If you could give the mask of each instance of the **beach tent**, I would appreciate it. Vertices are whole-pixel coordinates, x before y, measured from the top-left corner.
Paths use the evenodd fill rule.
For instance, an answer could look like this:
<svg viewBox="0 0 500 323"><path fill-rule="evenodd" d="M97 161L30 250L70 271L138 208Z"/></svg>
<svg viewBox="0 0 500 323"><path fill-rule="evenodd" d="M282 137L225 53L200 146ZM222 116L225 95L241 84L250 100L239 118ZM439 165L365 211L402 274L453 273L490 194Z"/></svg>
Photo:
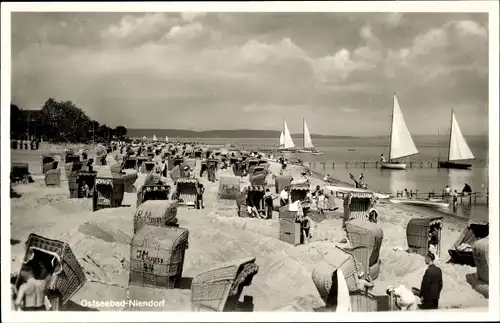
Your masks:
<svg viewBox="0 0 500 323"><path fill-rule="evenodd" d="M194 277L191 286L191 301L194 311L232 312L236 310L244 287L251 285L253 278L258 272L259 268L255 263L255 257L249 257L227 262L204 271Z"/></svg>

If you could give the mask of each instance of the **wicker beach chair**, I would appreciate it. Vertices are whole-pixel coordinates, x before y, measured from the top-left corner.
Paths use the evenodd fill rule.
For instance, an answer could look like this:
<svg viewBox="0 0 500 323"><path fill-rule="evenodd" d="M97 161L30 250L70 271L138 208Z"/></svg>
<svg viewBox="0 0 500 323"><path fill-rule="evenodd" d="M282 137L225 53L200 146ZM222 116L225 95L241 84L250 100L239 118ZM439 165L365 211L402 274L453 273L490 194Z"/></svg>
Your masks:
<svg viewBox="0 0 500 323"><path fill-rule="evenodd" d="M367 279L374 280L378 278L380 261L379 256L381 247L383 240L383 229L377 224L359 219L355 219L350 221L346 222L346 229L348 238L353 248L361 246L367 247L369 249L359 249L364 251L356 251L360 255L356 258L364 264L364 270ZM368 253L366 258L365 251ZM365 261L368 257L368 262Z"/></svg>
<svg viewBox="0 0 500 323"><path fill-rule="evenodd" d="M339 247L337 245L326 254L325 254L322 261L315 265L312 274L312 279L322 299L327 305L331 305L330 295L333 283L333 275L338 269L342 269L343 274L347 284L348 289L350 293L359 291L358 277L359 271L358 265L353 255Z"/></svg>
<svg viewBox="0 0 500 323"><path fill-rule="evenodd" d="M440 257L441 241L441 236L443 217L439 216L433 217L427 217L421 218L411 219L407 225L406 231L408 247L409 247L409 252L414 253L421 255L425 258L429 250L429 232L432 226L436 226L438 230L438 239L437 256Z"/></svg>
<svg viewBox="0 0 500 323"><path fill-rule="evenodd" d="M155 162L150 160L147 160L143 162L140 167L140 171L142 174L146 174L149 173L154 170L155 164Z"/></svg>
<svg viewBox="0 0 500 323"><path fill-rule="evenodd" d="M150 225L163 227L170 226L177 226L177 208L178 204L177 201L171 200L148 200L143 203L137 207L134 217L134 234L136 233L146 225Z"/></svg>
<svg viewBox="0 0 500 323"><path fill-rule="evenodd" d="M137 195L137 207L143 203L149 200L168 200L170 193L171 189L170 185L156 184L154 185L144 185L138 190Z"/></svg>
<svg viewBox="0 0 500 323"><path fill-rule="evenodd" d="M225 199L230 200L236 200L237 195L240 193L240 182L238 177L226 176L222 176L219 178L218 195L218 199L221 200Z"/></svg>
<svg viewBox="0 0 500 323"><path fill-rule="evenodd" d="M259 165L259 160L255 158L250 158L246 160L247 170L248 173L250 173L252 172L252 168Z"/></svg>
<svg viewBox="0 0 500 323"><path fill-rule="evenodd" d="M196 168L196 159L192 158L186 158L184 161L184 165L188 166L192 171ZM194 173L194 172L191 173L195 174Z"/></svg>
<svg viewBox="0 0 500 323"><path fill-rule="evenodd" d="M70 194L70 198L84 198L81 191L81 188L84 182L86 183L88 187L90 192L92 192L94 187L97 171L91 171L75 170L68 173L68 186ZM81 163L77 163L73 163L73 168L78 168L77 165L81 165Z"/></svg>
<svg viewBox="0 0 500 323"><path fill-rule="evenodd" d="M135 156L128 156L125 160L124 167L122 168L127 169L137 169L137 157Z"/></svg>
<svg viewBox="0 0 500 323"><path fill-rule="evenodd" d="M256 165L252 167L251 166L249 173L249 178L250 184L254 186L261 185L266 185L266 182L267 170L265 167Z"/></svg>
<svg viewBox="0 0 500 323"><path fill-rule="evenodd" d="M194 277L191 287L192 294L191 299L194 311L213 311L217 312L232 311L237 307L244 287L251 285L253 278L258 272L259 267L255 263L255 256L224 263L201 273Z"/></svg>
<svg viewBox="0 0 500 323"><path fill-rule="evenodd" d="M129 193L136 193L136 189L134 185L138 177L138 175L136 171L134 170L130 172L126 172L122 177L123 177L124 185L124 192Z"/></svg>
<svg viewBox="0 0 500 323"><path fill-rule="evenodd" d="M29 172L29 167L28 163L12 163L11 167L11 171L10 178L12 183L18 182L22 182L26 183L28 182Z"/></svg>
<svg viewBox="0 0 500 323"><path fill-rule="evenodd" d="M24 258L24 265L31 259L38 259L53 273L48 285L48 296L51 306L51 310L58 311L60 307L68 302L71 298L86 282L86 277L83 269L67 243L60 241L51 239L31 233L26 243L26 252ZM16 283L17 289L22 284L21 275L18 275Z"/></svg>
<svg viewBox="0 0 500 323"><path fill-rule="evenodd" d="M102 166L96 174L93 197L93 210L94 212L100 209L118 207L121 205L124 195L124 180L120 173L112 172L111 168L107 166Z"/></svg>
<svg viewBox="0 0 500 323"><path fill-rule="evenodd" d="M489 283L489 237L487 237L476 241L473 245L473 254L474 260L476 264L477 276L479 280Z"/></svg>
<svg viewBox="0 0 500 323"><path fill-rule="evenodd" d="M173 227L164 227L145 225L133 236L131 243L129 285L134 285L144 287L162 288L171 289L177 287L182 276L185 254L188 244L189 231L185 228Z"/></svg>
<svg viewBox="0 0 500 323"><path fill-rule="evenodd" d="M190 206L195 207L196 205L197 192L197 188L199 181L195 178L179 178L177 181L176 192L176 196L178 200L180 205Z"/></svg>
<svg viewBox="0 0 500 323"><path fill-rule="evenodd" d="M61 178L61 169L50 169L45 172L44 180L45 184L47 187L56 186L60 186Z"/></svg>
<svg viewBox="0 0 500 323"><path fill-rule="evenodd" d="M475 220L469 220L466 227L461 234L451 249L448 250L449 255L454 263L475 266L473 255L473 244L477 241L489 236L489 223L487 222ZM469 245L465 248L460 247L465 245Z"/></svg>
<svg viewBox="0 0 500 323"><path fill-rule="evenodd" d="M344 222L354 219L359 218L368 221L368 213L374 204L375 200L374 194L370 192L348 192L344 199Z"/></svg>
<svg viewBox="0 0 500 323"><path fill-rule="evenodd" d="M290 203L293 203L297 201L301 201L305 199L310 190L310 187L308 183L300 183L294 184L293 181L290 185Z"/></svg>
<svg viewBox="0 0 500 323"><path fill-rule="evenodd" d="M55 168L54 166L55 159L54 156L52 154L43 154L41 157L41 165L42 173L46 173L49 170L56 169L57 167L57 163Z"/></svg>
<svg viewBox="0 0 500 323"><path fill-rule="evenodd" d="M278 195L284 187L290 186L290 185L292 181L292 176L288 175L283 175L279 176L276 176L275 180L275 184L276 192Z"/></svg>
<svg viewBox="0 0 500 323"><path fill-rule="evenodd" d="M303 234L301 228L301 224L296 221L297 215L297 211L290 211L289 205L285 205L279 209L279 240L296 246L303 243Z"/></svg>
<svg viewBox="0 0 500 323"><path fill-rule="evenodd" d="M237 195L236 200L238 208L238 215L241 217L248 217L248 213L246 207L249 206L256 207L259 213L264 214L265 211L264 198L266 187L265 185L257 185L253 186L247 186L242 190L241 194ZM243 203L240 201L244 201Z"/></svg>

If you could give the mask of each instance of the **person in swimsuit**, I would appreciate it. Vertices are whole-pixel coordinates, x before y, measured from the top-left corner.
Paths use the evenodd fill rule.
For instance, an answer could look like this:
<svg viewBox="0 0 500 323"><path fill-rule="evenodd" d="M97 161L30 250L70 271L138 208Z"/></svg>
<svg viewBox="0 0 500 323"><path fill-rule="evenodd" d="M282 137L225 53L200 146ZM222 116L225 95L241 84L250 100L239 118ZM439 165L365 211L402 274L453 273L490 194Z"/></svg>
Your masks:
<svg viewBox="0 0 500 323"><path fill-rule="evenodd" d="M40 263L32 260L27 264L25 265L20 274L24 281L17 291L15 302L16 307L20 308L24 311L46 311L45 303L45 299L47 292L47 287L50 277L44 266Z"/></svg>

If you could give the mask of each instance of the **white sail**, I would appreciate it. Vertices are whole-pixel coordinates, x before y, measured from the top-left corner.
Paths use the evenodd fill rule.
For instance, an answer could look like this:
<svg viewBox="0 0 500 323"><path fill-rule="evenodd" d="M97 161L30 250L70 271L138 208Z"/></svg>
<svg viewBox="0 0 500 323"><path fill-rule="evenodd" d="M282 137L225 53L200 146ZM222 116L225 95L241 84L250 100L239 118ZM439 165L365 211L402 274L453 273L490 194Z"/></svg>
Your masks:
<svg viewBox="0 0 500 323"><path fill-rule="evenodd" d="M285 140L284 134L282 130L280 136L280 147L284 146Z"/></svg>
<svg viewBox="0 0 500 323"><path fill-rule="evenodd" d="M449 148L449 156L448 161L455 161L473 159L475 158L470 149L463 135L453 112L452 113L452 118L450 139Z"/></svg>
<svg viewBox="0 0 500 323"><path fill-rule="evenodd" d="M295 146L289 131L286 121L284 121L284 147L285 149L294 148Z"/></svg>
<svg viewBox="0 0 500 323"><path fill-rule="evenodd" d="M411 135L408 129L399 105L396 97L394 94L394 101L392 121L391 132L391 139L390 152L389 159L392 160L413 155L419 153L415 145Z"/></svg>
<svg viewBox="0 0 500 323"><path fill-rule="evenodd" d="M303 124L303 148L306 149L314 148L314 146L312 142L310 134L305 118L304 117Z"/></svg>
<svg viewBox="0 0 500 323"><path fill-rule="evenodd" d="M170 141L168 140L168 136L166 136L165 139L166 142Z"/></svg>
<svg viewBox="0 0 500 323"><path fill-rule="evenodd" d="M157 138L155 134L153 137L153 141L157 141Z"/></svg>

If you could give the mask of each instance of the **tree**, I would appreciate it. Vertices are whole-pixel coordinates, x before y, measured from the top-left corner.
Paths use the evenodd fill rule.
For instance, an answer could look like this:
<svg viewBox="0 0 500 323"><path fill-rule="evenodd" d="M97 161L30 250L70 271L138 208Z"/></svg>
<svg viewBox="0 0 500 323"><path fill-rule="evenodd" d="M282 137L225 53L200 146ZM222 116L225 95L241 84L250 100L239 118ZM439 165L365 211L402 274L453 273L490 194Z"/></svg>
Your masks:
<svg viewBox="0 0 500 323"><path fill-rule="evenodd" d="M52 97L45 102L45 103L42 109L42 120L46 134L49 140L75 142L84 142L90 137L89 132L91 124L91 120L82 110L78 108L70 101L55 101Z"/></svg>
<svg viewBox="0 0 500 323"><path fill-rule="evenodd" d="M11 138L19 138L25 134L27 125L21 112L21 111L17 105L11 104L10 107L11 111L10 122L11 128L10 132L11 134Z"/></svg>
<svg viewBox="0 0 500 323"><path fill-rule="evenodd" d="M127 134L127 128L126 128L123 126L117 126L115 129L115 136L120 139L123 139Z"/></svg>

